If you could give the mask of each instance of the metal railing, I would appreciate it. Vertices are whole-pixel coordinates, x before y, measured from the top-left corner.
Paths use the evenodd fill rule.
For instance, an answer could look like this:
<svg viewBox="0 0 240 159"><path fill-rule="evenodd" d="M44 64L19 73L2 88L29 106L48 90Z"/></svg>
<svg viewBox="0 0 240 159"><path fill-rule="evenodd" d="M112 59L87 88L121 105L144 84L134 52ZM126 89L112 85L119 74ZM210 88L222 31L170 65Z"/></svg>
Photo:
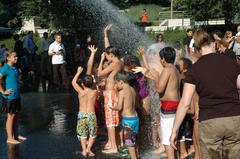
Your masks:
<svg viewBox="0 0 240 159"><path fill-rule="evenodd" d="M188 18L191 16L184 11L173 11L172 14L172 18L175 19L181 19ZM166 19L171 19L171 11L161 11L163 12L159 12L159 20L160 22Z"/></svg>

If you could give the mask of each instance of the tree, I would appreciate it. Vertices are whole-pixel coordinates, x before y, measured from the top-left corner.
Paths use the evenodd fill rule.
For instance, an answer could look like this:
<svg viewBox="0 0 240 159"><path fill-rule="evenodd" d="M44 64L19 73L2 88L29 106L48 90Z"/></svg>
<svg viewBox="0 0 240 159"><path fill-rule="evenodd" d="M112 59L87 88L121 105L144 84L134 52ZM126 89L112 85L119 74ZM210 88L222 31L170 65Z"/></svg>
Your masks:
<svg viewBox="0 0 240 159"><path fill-rule="evenodd" d="M228 26L232 24L232 21L234 17L238 14L239 14L240 0L194 0L174 0L174 7L177 9L181 10L185 10L191 15L193 19L201 21L212 19L220 18L224 18L225 20L225 24Z"/></svg>
<svg viewBox="0 0 240 159"><path fill-rule="evenodd" d="M19 10L19 0L1 0L0 3L0 25L3 26L13 26L18 23L18 18L19 18L17 14Z"/></svg>

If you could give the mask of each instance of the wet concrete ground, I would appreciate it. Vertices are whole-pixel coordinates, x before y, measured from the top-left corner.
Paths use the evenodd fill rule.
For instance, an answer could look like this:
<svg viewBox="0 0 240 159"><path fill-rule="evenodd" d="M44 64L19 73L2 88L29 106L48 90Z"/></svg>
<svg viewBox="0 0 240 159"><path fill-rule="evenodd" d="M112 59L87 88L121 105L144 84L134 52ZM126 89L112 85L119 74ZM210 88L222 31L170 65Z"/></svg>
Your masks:
<svg viewBox="0 0 240 159"><path fill-rule="evenodd" d="M28 140L16 146L7 145L6 142L5 124L6 114L0 114L0 159L79 159L83 158L80 153L80 144L76 137L76 132L75 132L78 109L77 95L70 93L26 93L22 95L22 109L20 117L20 131L22 135L28 137ZM94 145L94 149L97 155L93 158L100 159L104 159L106 158L111 159L116 159L125 158L118 155L104 155L99 151L101 151L100 142L106 140L106 135L99 135L95 144ZM151 159L156 159L163 158L159 156L145 155L146 156L141 158Z"/></svg>

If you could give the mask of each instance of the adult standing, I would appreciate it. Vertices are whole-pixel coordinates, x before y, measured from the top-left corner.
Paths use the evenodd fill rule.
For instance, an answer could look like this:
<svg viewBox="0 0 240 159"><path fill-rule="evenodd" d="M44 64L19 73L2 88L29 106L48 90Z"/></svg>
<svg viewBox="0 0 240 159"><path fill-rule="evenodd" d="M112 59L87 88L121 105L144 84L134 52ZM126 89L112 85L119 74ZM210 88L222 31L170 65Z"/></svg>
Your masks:
<svg viewBox="0 0 240 159"><path fill-rule="evenodd" d="M143 23L147 23L148 21L148 14L146 9L143 9L142 15L140 17L141 22Z"/></svg>
<svg viewBox="0 0 240 159"><path fill-rule="evenodd" d="M191 51L189 45L190 47L190 43L192 39L192 35L193 35L192 29L187 29L187 37L184 38L183 42L185 54L188 56L190 55Z"/></svg>
<svg viewBox="0 0 240 159"><path fill-rule="evenodd" d="M176 148L175 143L178 130L190 105L195 89L199 96L199 135L202 158L207 159L213 159L217 158L222 159L228 158L234 159L240 157L240 104L238 92L238 88L240 88L240 69L234 60L216 53L214 40L212 38L207 32L199 30L194 35L196 49L200 50L202 55L198 61L189 69L186 75L183 94L182 98L179 104L170 141L172 146Z"/></svg>
<svg viewBox="0 0 240 159"><path fill-rule="evenodd" d="M62 38L61 34L58 33L54 35L54 37L55 41L49 46L48 55L51 56L52 56L53 76L53 82L57 90L58 90L61 88L60 85L60 80L59 73L61 76L62 84L62 88L66 90L68 89L67 78L66 65L65 58L66 54L64 46L62 43Z"/></svg>
<svg viewBox="0 0 240 159"><path fill-rule="evenodd" d="M33 31L29 31L27 35L25 37L24 35L23 42L23 46L24 50L27 54L28 64L29 62L30 67L32 67L33 63L34 63L35 57L36 52L35 52L37 49L37 47L33 39Z"/></svg>
<svg viewBox="0 0 240 159"><path fill-rule="evenodd" d="M48 33L46 32L43 33L43 38L41 40L40 45L41 61L41 77L43 92L46 92L47 88L47 84L46 81L48 81L48 86L49 86L52 74L51 61L50 62L51 58L48 55L48 51L50 43L50 39L48 37Z"/></svg>
<svg viewBox="0 0 240 159"><path fill-rule="evenodd" d="M24 43L20 40L20 36L17 34L16 33L13 37L13 38L15 41L14 50L16 53L18 58L17 63L17 68L20 68L21 70L21 60L24 55L23 44Z"/></svg>
<svg viewBox="0 0 240 159"><path fill-rule="evenodd" d="M165 40L163 34L160 33L156 35L156 37L155 42L165 46L166 44L165 45Z"/></svg>

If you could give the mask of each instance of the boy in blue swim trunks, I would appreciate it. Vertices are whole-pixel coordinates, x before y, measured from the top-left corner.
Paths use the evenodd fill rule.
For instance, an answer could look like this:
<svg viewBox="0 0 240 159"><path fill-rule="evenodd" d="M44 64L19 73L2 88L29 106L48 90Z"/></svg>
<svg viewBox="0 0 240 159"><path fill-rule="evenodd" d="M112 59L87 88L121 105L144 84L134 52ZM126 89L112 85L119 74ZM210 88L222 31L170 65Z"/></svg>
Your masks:
<svg viewBox="0 0 240 159"><path fill-rule="evenodd" d="M136 137L139 130L139 118L136 111L136 93L134 89L129 84L129 75L130 74L122 72L118 72L115 77L116 83L116 87L119 92L118 97L118 103L116 107L111 109L117 110L121 111L122 117L122 127L124 131L124 136L125 144L128 148L130 155L132 159L137 159L138 155L136 147Z"/></svg>
<svg viewBox="0 0 240 159"><path fill-rule="evenodd" d="M77 72L72 81L72 85L77 92L78 92L79 102L79 109L77 127L77 135L79 140L80 140L82 148L82 155L85 157L89 156L93 156L95 155L91 150L91 148L94 142L94 140L97 134L97 121L95 111L95 106L97 95L97 90L92 88L94 84L93 77L90 75L86 75L84 76L80 85L77 82L78 78L82 72L83 68L79 66ZM90 138L89 139L89 140L86 139Z"/></svg>

